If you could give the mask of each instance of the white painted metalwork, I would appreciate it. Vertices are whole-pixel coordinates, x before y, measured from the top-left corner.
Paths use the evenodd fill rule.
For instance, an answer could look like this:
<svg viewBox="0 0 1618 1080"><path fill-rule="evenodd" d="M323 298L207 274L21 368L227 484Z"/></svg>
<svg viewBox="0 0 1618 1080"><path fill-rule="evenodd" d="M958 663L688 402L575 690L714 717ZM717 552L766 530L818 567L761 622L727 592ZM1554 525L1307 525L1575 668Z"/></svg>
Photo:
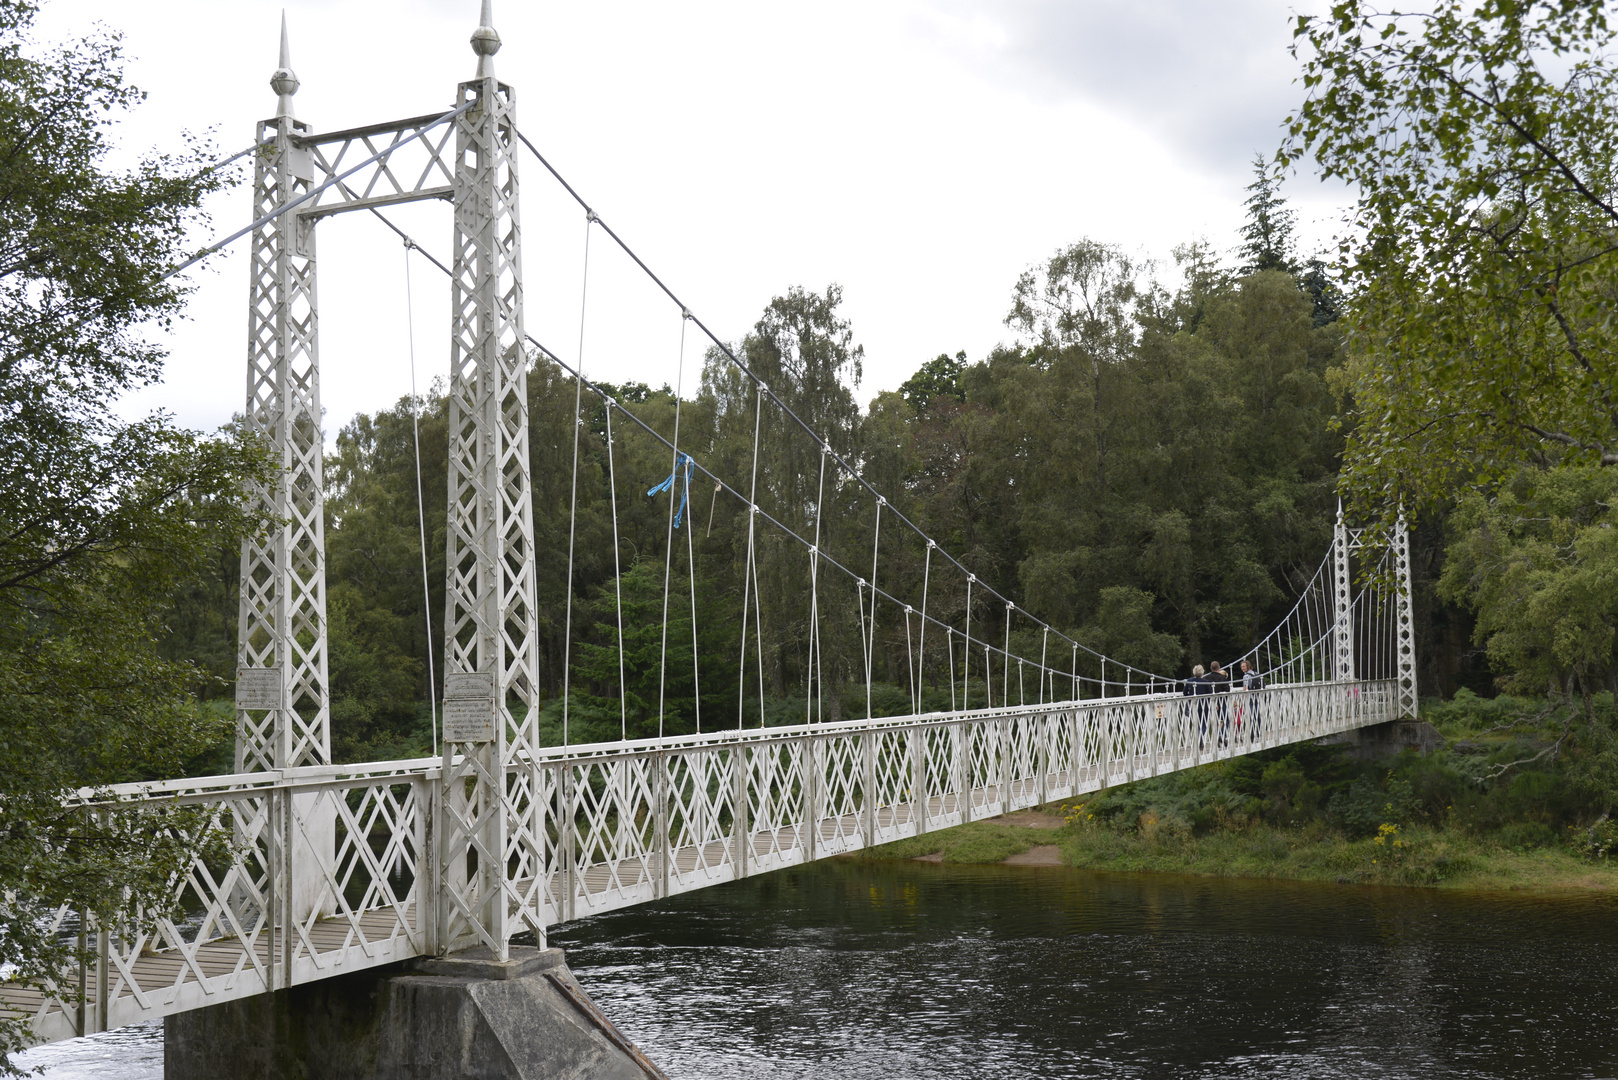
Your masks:
<svg viewBox="0 0 1618 1080"><path fill-rule="evenodd" d="M456 192L456 165L451 159L451 141L464 126L446 123L444 115L418 117L318 135L293 116L292 99L298 88L283 18L278 66L269 82L278 96L277 116L259 124L254 187L254 219L260 223L252 234L246 430L265 437L282 469L276 487L259 493L267 517L281 523L265 536L244 540L242 555L238 669L278 668L284 697L276 709L237 708L236 767L243 772L321 764L330 761L321 426L315 226L324 215L409 201L450 198Z"/></svg>
<svg viewBox="0 0 1618 1080"><path fill-rule="evenodd" d="M506 880L494 894L516 905L506 925L541 927L1102 789L1115 784L1398 718L1398 680L1315 682L1193 697L1157 694L908 717L760 729L517 752L502 766L508 789L541 793L522 809L544 848L506 863ZM351 766L320 766L121 786L85 806L164 830L183 828L199 843L208 830L231 841L224 858L198 857L173 884L176 911L155 914L145 926L96 927L96 957L84 972L64 972L63 988L84 977L91 991L83 1012L47 989L0 983L0 1004L31 1015L41 1041L66 1038L440 951L446 906L467 922L477 913L475 876L438 879L432 850L435 813L459 799L476 767L458 756ZM55 928L70 929L78 916L70 905L55 913ZM195 821L174 817L176 807L197 808Z"/></svg>
<svg viewBox="0 0 1618 1080"><path fill-rule="evenodd" d="M529 359L524 345L517 165L514 152L514 92L492 76L492 57L499 45L485 0L482 23L471 41L479 57L479 80L460 85L461 100L477 102L455 122L451 375L449 402L450 460L446 610L446 679L464 671L491 675L494 683L494 740L457 746L445 738L443 765L447 781L438 839L443 889L438 942L446 950L482 943L504 957L510 935L528 928L543 936L531 890L547 843L536 821L546 797L532 768L512 768L538 754L536 604L526 382Z"/></svg>
<svg viewBox="0 0 1618 1080"><path fill-rule="evenodd" d="M254 218L267 220L254 232L247 427L266 436L283 464L281 484L263 494L267 516L287 523L269 536L243 544L239 668L278 670L283 685L278 709L249 694L238 710L237 769L246 772L325 764L330 758L314 228L322 216L426 199L452 200L455 228L450 416L451 433L446 676L481 672L493 680L493 739L445 747L444 767L458 780L438 817L437 862L428 869L446 883L442 920L426 930L436 950L482 942L504 955L508 938L525 927L520 913L535 909L515 887L543 857L542 836L529 820L540 796L533 779L507 775L509 763L537 748L534 702L537 671L521 270L512 88L494 79L492 59L500 44L487 0L471 44L479 59L477 81L462 84L453 125L431 115L317 135L291 115L296 89L283 18L280 63L270 82L278 95L277 117L261 124ZM331 904L317 895L293 895L296 915L325 913ZM312 841L317 861L331 848L321 825ZM519 876L504 872L511 859Z"/></svg>
<svg viewBox="0 0 1618 1080"><path fill-rule="evenodd" d="M1402 512L1397 519L1392 548L1395 576L1395 606L1396 610L1395 645L1400 714L1413 719L1419 715L1411 569L1408 530Z"/></svg>
<svg viewBox="0 0 1618 1080"><path fill-rule="evenodd" d="M1332 557L1333 634L1332 665L1333 678L1338 681L1353 681L1355 677L1353 623L1349 615L1352 605L1350 559L1353 538L1346 524L1340 502L1334 526Z"/></svg>
<svg viewBox="0 0 1618 1080"><path fill-rule="evenodd" d="M276 523L267 534L246 539L242 549L239 611L238 668L279 668L283 695L277 709L237 708L236 769L250 771L319 764L330 760L320 397L313 222L299 215L284 214L255 229L251 238L248 372L244 429L265 439L281 469L277 484L257 493L266 516ZM292 116L291 98L297 89L283 19L279 65L270 82L279 99L278 116L259 125L254 185L254 219L260 219L309 190L313 176L310 154L297 140L308 128Z"/></svg>
<svg viewBox="0 0 1618 1080"><path fill-rule="evenodd" d="M1044 627L1037 704L1024 704L1023 658L1011 656L1011 620L1020 610L1007 599L1002 648L984 630L983 683L992 703L994 651L1001 654L999 708L585 745L541 747L514 92L493 76L500 42L485 0L473 44L478 76L460 86L457 108L442 115L315 135L291 115L297 87L282 26L277 116L261 124L255 186L247 425L281 454L282 483L259 496L281 525L243 547L237 774L114 788L77 797L86 814L184 838L199 852L172 884L173 906L122 926L93 926L68 904L53 916L55 932L81 932L95 956L55 986L0 985L0 1006L33 1016L41 1040L69 1037L476 943L504 956L511 937L526 931L1115 785L1415 714L1408 537L1400 520L1392 551L1396 632L1389 635L1387 597L1379 588L1354 595L1348 560L1369 534L1348 528L1339 509L1329 566L1322 566L1284 622L1246 654L1264 688L1193 696L1131 691L1175 684L1125 666L1121 682L1083 676L1073 642L1071 672L1046 667L1050 633ZM314 225L328 214L420 199L449 199L454 205L444 747L442 756L402 762L330 765L327 702ZM928 538L919 617L943 630L953 711L957 629L927 613L934 552L966 575L961 705L970 691L972 587L979 582ZM858 578L868 708L879 596L909 619L916 609L878 587L877 536L870 580ZM809 547L811 591L823 569L844 570L821 548L819 532ZM749 538L761 521L773 522L750 498ZM1018 705L1010 706L1010 661L1019 665ZM817 591L812 610L816 655L823 616ZM854 475L821 439L821 478L829 459ZM1073 701L1046 702L1069 679ZM687 485L694 469L724 485L687 456Z"/></svg>

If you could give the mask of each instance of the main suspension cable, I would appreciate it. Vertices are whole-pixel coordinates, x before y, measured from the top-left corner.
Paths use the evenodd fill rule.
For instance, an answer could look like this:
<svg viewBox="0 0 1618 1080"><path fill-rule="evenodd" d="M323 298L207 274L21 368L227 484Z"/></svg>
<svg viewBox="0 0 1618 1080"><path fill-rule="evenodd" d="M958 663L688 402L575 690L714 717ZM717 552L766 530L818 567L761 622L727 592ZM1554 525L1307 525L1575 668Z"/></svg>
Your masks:
<svg viewBox="0 0 1618 1080"><path fill-rule="evenodd" d="M724 356L765 395L817 443L826 448L848 475L874 497L881 497L881 493L840 454L833 449L755 373L736 356L733 350L710 329L700 318L693 314L690 318ZM579 205L592 215L606 233L618 246L666 296L684 311L690 310L673 291L617 233L591 207L520 129L514 129L517 138ZM1054 627L1048 627L1053 632L1092 655L1101 656L1095 650L1078 642ZM920 537L927 538L926 533L900 511L894 510L900 520ZM968 569L946 550L941 549L945 557L964 574L969 574ZM1008 599L991 588L984 586L991 596L1004 602Z"/></svg>
<svg viewBox="0 0 1618 1080"><path fill-rule="evenodd" d="M788 537L807 548L816 549L816 563L823 561L853 581L859 576L855 571L797 533L784 523L760 508L756 514ZM604 401L609 397L607 391L585 378L576 366L568 363L531 334L525 334L526 342L548 361ZM725 492L746 507L750 505L745 496L688 455L687 466L713 481L715 499L720 492ZM670 440L632 412L617 403L618 412L674 454L676 448ZM453 277L453 270L412 239L414 250L447 276ZM373 214L403 239L410 240L409 236L383 215L373 209ZM694 583L694 538L688 532L688 557ZM952 630L944 621L924 612L923 619L946 631ZM692 600L694 645L696 640L696 614L695 593L693 585ZM897 598L879 589L883 597L897 604L903 603ZM837 456L826 448L826 456ZM598 218L594 224L604 227ZM938 546L929 540L930 548ZM713 514L710 508L710 529ZM951 652L951 666L953 670L953 656Z"/></svg>
<svg viewBox="0 0 1618 1080"><path fill-rule="evenodd" d="M688 460L688 467L693 466L715 482L715 496L722 488L747 506L750 519L750 531L753 525L753 518L762 517L781 532L809 548L813 553L814 564L817 568L821 559L851 578L859 577L852 569L844 565L821 550L819 544L806 542L804 538L799 536L783 522L778 520L751 501L743 498L740 494L706 468ZM1262 653L1266 655L1279 643L1277 635L1286 635L1290 633L1288 629L1294 619L1305 619L1309 622L1314 623L1315 604L1324 600L1323 589L1319 588L1326 567L1324 563L1310 584L1315 588L1306 588L1305 593L1288 617L1259 644L1245 654L1243 658L1258 656ZM581 308L580 367L574 367L564 362L531 335L525 335L528 342L550 361L558 365L563 371L573 375L576 383L575 436L576 441L579 426L584 422L579 414L582 401L582 387L588 386L593 392L604 400L609 400L609 396L605 391L582 377L583 313L584 296L581 296ZM1299 642L1300 648L1293 654L1287 649L1287 654L1296 655L1296 661L1281 661L1283 668L1290 666L1295 668L1299 661L1308 660L1312 671L1318 667L1318 649L1324 642L1335 622L1335 618L1319 620L1327 626L1323 632L1318 626L1305 628L1305 633ZM1050 633L1054 632L1072 645L1074 664L1070 675L1074 681L1074 692L1077 693L1080 678L1077 667L1077 653L1082 649L1104 662L1106 657L1095 650L1076 642L1071 638L1049 626L1041 620L1035 619L1042 627L1047 638ZM927 568L924 572L924 589L922 619L922 643L923 663L925 659L924 635L927 622L935 622L953 636L953 629L926 611L927 594L927 584L930 577L930 564L931 548L938 546L928 538L928 561ZM442 272L448 275L452 274L448 267L414 242L401 230L384 216L372 208L372 213ZM616 402L612 402L607 408L616 408L625 416L655 439L669 448L671 453L678 454L677 446ZM694 665L696 665L695 651L697 630L696 623L694 549L691 542L692 538L688 536L688 557L690 561L692 593L693 639ZM817 438L823 454L837 459L841 465L865 487L874 492L874 488L848 469L840 455L836 454L825 441ZM977 583L975 575L967 574L968 603L966 615L968 619L965 659L969 664L970 656L970 637L969 624L971 607L970 598L972 587ZM764 705L761 636L761 626L755 626L755 633L760 636L760 662L759 671L761 711ZM1154 685L1156 677L1148 672L1140 672L1131 665L1118 664L1126 669L1126 679L1132 680L1132 675L1136 673L1147 676L1151 681L1147 685ZM683 356L683 322L687 320L694 322L713 340L713 335L693 316L682 310L682 358ZM883 597L903 606L903 602L881 590L877 589L873 580L873 606L878 592ZM961 685L963 693L969 693L969 671L963 668L963 680ZM759 395L767 395L776 400L774 394L761 382L757 382ZM604 222L592 214L587 216L587 225L594 224L607 228ZM754 568L749 575L749 591L757 585L757 572ZM1009 635L1006 649L993 649L994 652L1002 652L1004 658L1009 662ZM1050 674L1054 681L1055 670L1042 663L1041 670ZM945 552L945 557L958 568L963 569L958 561ZM819 646L814 649L817 668L821 659ZM815 591L818 595L818 572L813 577ZM1168 685L1173 685L1178 681L1164 677L1163 682ZM566 727L567 703L564 699L564 727ZM949 649L950 659L949 667L953 669L953 650ZM916 528L900 513L901 520L914 529ZM1271 662L1264 665L1266 670L1272 670L1275 665ZM761 421L761 417L756 412L755 421L756 428ZM756 617L762 612L754 611L755 621L761 623L761 619ZM586 240L586 271L587 273L588 234ZM576 518L576 490L574 496L574 514ZM572 556L570 552L570 582L572 571ZM570 549L573 545L574 537L570 534ZM569 673L564 671L564 682L569 678ZM570 611L568 636L570 645ZM992 673L992 666L986 673L986 677ZM960 703L964 706L970 703L964 700ZM954 683L951 676L952 698ZM568 600L571 606L571 587ZM1129 686L1131 681L1126 681L1123 685ZM998 596L993 590L989 590L992 595ZM1027 662L1026 658L1018 657L1018 659ZM816 680L820 683L823 689L823 680ZM758 403L756 398L755 408L757 411ZM753 607L758 607L756 599ZM710 512L710 529L712 517ZM814 635L818 640L818 632ZM612 231L608 228L609 236ZM1305 674L1300 670L1299 675Z"/></svg>

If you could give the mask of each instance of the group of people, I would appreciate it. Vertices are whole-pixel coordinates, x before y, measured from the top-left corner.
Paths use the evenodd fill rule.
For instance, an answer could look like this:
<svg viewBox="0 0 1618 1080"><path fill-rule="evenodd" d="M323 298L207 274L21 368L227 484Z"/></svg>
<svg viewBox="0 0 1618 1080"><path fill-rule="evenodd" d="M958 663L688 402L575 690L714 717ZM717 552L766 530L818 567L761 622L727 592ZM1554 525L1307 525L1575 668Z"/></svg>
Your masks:
<svg viewBox="0 0 1618 1080"><path fill-rule="evenodd" d="M1199 750L1204 747L1211 719L1215 724L1218 747L1226 747L1232 732L1240 739L1246 726L1246 734L1249 741L1259 739L1262 720L1259 698L1236 698L1220 697L1214 702L1199 702L1197 706L1199 730ZM1182 694L1186 696L1229 695L1233 689L1249 692L1263 690L1263 677L1244 659L1237 674L1227 673L1218 661L1213 661L1207 670L1200 664L1193 667L1191 677L1182 683Z"/></svg>

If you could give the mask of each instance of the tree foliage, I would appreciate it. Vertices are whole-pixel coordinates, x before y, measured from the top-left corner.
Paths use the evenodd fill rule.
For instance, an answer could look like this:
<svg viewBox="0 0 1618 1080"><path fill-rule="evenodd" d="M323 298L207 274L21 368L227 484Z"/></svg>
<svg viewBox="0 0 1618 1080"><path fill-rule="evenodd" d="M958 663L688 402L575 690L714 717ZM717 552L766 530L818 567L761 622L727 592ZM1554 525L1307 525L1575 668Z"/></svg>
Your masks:
<svg viewBox="0 0 1618 1080"><path fill-rule="evenodd" d="M1254 180L1247 189L1251 194L1245 201L1248 213L1246 222L1241 230L1242 242L1238 251L1242 258L1241 271L1246 274L1273 269L1295 274L1298 270L1293 235L1297 215L1279 194L1279 180L1261 154L1253 162Z"/></svg>
<svg viewBox="0 0 1618 1080"><path fill-rule="evenodd" d="M1325 550L1340 436L1331 430L1326 370L1341 358L1337 329L1315 324L1312 298L1278 270L1235 277L1201 244L1181 249L1181 283L1171 290L1113 247L1081 240L1023 274L1013 288L1007 321L1020 339L972 362L964 353L927 360L899 391L877 394L862 413L854 392L862 354L836 288L787 290L732 350L796 415L789 418L717 349L708 356L700 392L684 400L645 385L603 386L653 431L679 448L734 489L717 491L701 472L661 489L674 465L670 447L614 409L611 430L599 396L583 391L576 515L572 508L574 380L541 357L529 369L530 446L537 562L542 738L574 742L758 723L864 715L867 663L878 714L946 704L960 665L935 627L922 647L900 604L879 603L872 623L868 579L910 603L960 628L967 614L966 583L896 520L901 512L1024 610L1121 660L1164 673L1242 652L1290 602ZM421 400L357 417L340 431L326 466L334 752L353 760L427 751L428 673L442 657L444 405L438 388ZM210 617L187 614L186 648L228 654L234 604ZM1006 640L1006 611L972 594L974 642ZM1002 695L1019 680L997 660L990 680L974 652L972 700ZM1026 656L1062 652L1016 615L1011 647ZM820 450L805 427L822 436L888 499L885 505ZM418 511L411 412L419 411L425 496ZM424 609L418 512L424 515L430 601ZM820 552L818 586L811 591L809 542ZM190 628L214 625L221 640L206 646ZM1038 678L1022 672L1023 694L1037 693ZM670 527L671 499L682 508L680 529ZM1078 674L1102 674L1087 658Z"/></svg>
<svg viewBox="0 0 1618 1080"><path fill-rule="evenodd" d="M1324 17L1298 19L1295 51L1303 60L1307 99L1291 121L1287 160L1313 156L1324 175L1347 180L1357 192L1356 233L1343 245L1351 355L1338 383L1356 416L1345 456L1344 489L1360 510L1390 518L1400 506L1439 518L1458 500L1442 594L1477 611L1476 638L1519 686L1599 685L1610 677L1612 648L1607 580L1618 572L1618 552L1608 542L1602 471L1618 463L1618 327L1613 316L1618 264L1618 217L1613 170L1618 141L1618 95L1605 5L1576 0L1488 0L1476 6L1445 0L1422 14L1385 13L1355 0L1342 0Z"/></svg>
<svg viewBox="0 0 1618 1080"><path fill-rule="evenodd" d="M1614 530L1610 507L1618 495L1618 474L1588 465L1551 470L1521 470L1489 497L1474 492L1464 496L1452 519L1454 534L1439 587L1447 598L1474 606L1479 612L1477 631L1497 669L1510 673L1507 689L1531 693L1580 693L1588 701L1597 690L1618 688L1618 664L1614 628L1618 621L1618 531Z"/></svg>
<svg viewBox="0 0 1618 1080"><path fill-rule="evenodd" d="M1612 198L1618 117L1605 6L1580 0L1489 0L1477 6L1444 0L1423 14L1384 13L1358 0L1341 0L1326 17L1299 17L1295 38L1308 96L1292 120L1284 161L1313 156L1323 175L1348 181L1358 194L1355 235L1343 249L1352 308L1353 360L1347 381L1360 419L1347 451L1345 487L1360 506L1390 516L1398 504L1440 505L1458 484L1489 484L1523 464L1618 463L1618 414L1613 282L1618 261L1618 211Z"/></svg>
<svg viewBox="0 0 1618 1080"><path fill-rule="evenodd" d="M243 486L271 480L262 455L251 445L179 430L162 414L124 422L110 410L113 399L158 377L162 356L143 329L177 318L185 289L162 272L180 256L200 198L221 182L205 165L208 148L148 157L128 172L108 169L109 129L141 96L123 80L118 39L106 32L65 46L35 46L26 36L36 9L24 0L0 1L0 711L0 961L27 979L53 973L70 957L72 943L56 936L47 917L71 899L84 917L106 923L164 902L161 885L184 850L151 823L64 807L63 795L119 781L174 774L218 737L217 723L197 707L195 691L206 673L186 660L165 656L158 645L174 595L228 539L256 526L244 512ZM0 1019L0 1050L17 1047L21 1022Z"/></svg>
<svg viewBox="0 0 1618 1080"><path fill-rule="evenodd" d="M942 354L927 362L899 387L899 393L909 407L919 413L927 410L936 398L962 400L961 374L967 365L967 355L963 350L953 356Z"/></svg>

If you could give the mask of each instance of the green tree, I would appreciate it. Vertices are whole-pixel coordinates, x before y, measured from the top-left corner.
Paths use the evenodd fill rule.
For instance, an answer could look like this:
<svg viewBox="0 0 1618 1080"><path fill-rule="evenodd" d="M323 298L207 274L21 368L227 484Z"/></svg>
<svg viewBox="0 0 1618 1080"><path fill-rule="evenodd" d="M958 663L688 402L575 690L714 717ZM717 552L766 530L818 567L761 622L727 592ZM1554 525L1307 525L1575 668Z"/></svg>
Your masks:
<svg viewBox="0 0 1618 1080"><path fill-rule="evenodd" d="M392 408L357 416L338 431L334 451L325 458L329 661L333 755L339 761L375 760L429 753L431 746L429 687L442 684L447 463L446 399L436 393L424 399L402 399ZM416 473L419 429L421 490L419 504Z"/></svg>
<svg viewBox="0 0 1618 1080"><path fill-rule="evenodd" d="M958 401L963 399L960 377L967 364L966 354L963 349L953 357L943 353L924 364L907 380L899 388L899 393L910 406L918 412L925 411L935 399L944 398Z"/></svg>
<svg viewBox="0 0 1618 1080"><path fill-rule="evenodd" d="M627 569L618 581L605 583L584 609L594 623L591 638L576 645L576 675L584 686L576 704L584 705L597 733L590 737L604 741L620 739L621 728L631 738L658 737L660 708L663 735L687 734L697 730L699 690L706 729L730 726L735 700L736 657L733 651L737 639L710 590L700 582L693 602L689 579L677 571L669 574L667 622L664 618L665 585L663 560L642 559ZM622 682L618 646L620 601L622 606L623 657ZM693 647L701 661L700 669L693 662ZM696 614L696 634L692 627L693 606Z"/></svg>
<svg viewBox="0 0 1618 1080"><path fill-rule="evenodd" d="M1172 672L1178 669L1184 650L1177 636L1154 631L1151 617L1155 599L1150 593L1128 586L1110 586L1102 589L1094 621L1082 628L1077 636L1082 643L1114 659L1146 672ZM1111 672L1108 679L1116 680L1122 677L1119 672Z"/></svg>
<svg viewBox="0 0 1618 1080"><path fill-rule="evenodd" d="M71 948L51 931L47 915L70 900L104 924L168 906L164 878L186 851L160 827L64 808L62 796L82 787L178 773L184 761L220 738L219 726L197 707L192 693L207 674L186 660L164 658L158 646L170 600L223 547L258 525L242 510L246 486L274 481L257 448L176 429L162 414L124 422L111 411L112 400L159 377L162 358L144 328L171 323L180 313L185 287L162 273L180 257L200 199L222 181L204 165L210 148L150 157L126 172L106 167L112 126L142 95L124 82L118 37L106 31L67 46L35 46L27 36L36 8L25 0L0 0L0 680L0 898L0 960L24 979L48 978L70 957ZM26 1022L0 1018L0 1050L16 1049Z"/></svg>
<svg viewBox="0 0 1618 1080"><path fill-rule="evenodd" d="M1442 506L1457 485L1490 485L1523 465L1618 464L1618 338L1611 314L1618 268L1618 209L1612 200L1618 113L1605 6L1578 0L1487 0L1479 5L1443 0L1421 14L1386 13L1358 0L1339 0L1328 16L1299 18L1293 48L1302 61L1307 98L1292 119L1283 162L1313 156L1324 176L1343 179L1357 191L1356 238L1343 248L1353 350L1341 387L1352 395L1358 419L1345 462L1344 486L1359 508L1390 517L1400 506Z"/></svg>
<svg viewBox="0 0 1618 1080"><path fill-rule="evenodd" d="M795 287L772 300L736 352L741 360L798 419L788 416L717 350L710 351L703 375L703 402L713 419L709 464L763 510L802 538L813 539L818 526L822 550L847 565L869 565L869 539L853 542L855 534L869 538L875 499L843 475L835 459L823 458L811 432L825 440L846 460L859 461L861 415L853 391L862 376L863 351L841 309L842 289L831 283L822 294ZM734 603L737 621L747 626L747 641L738 643L747 690L735 699L741 709L756 709L761 672L766 697L796 692L815 672L835 687L862 672L854 582L836 571L822 574L815 592L821 605L840 614L820 620L819 662L810 663L814 627L809 560L805 549L759 517L752 525L753 565L748 569L750 522L746 507L723 495L718 498L719 521L711 537L726 546L730 568L712 567L722 595Z"/></svg>
<svg viewBox="0 0 1618 1080"><path fill-rule="evenodd" d="M1318 328L1336 321L1341 316L1344 302L1341 290L1325 261L1318 257L1312 257L1305 263L1303 275L1299 280L1299 286L1310 298L1312 306L1312 324Z"/></svg>
<svg viewBox="0 0 1618 1080"><path fill-rule="evenodd" d="M1261 154L1253 161L1254 181L1245 189L1252 193L1245 201L1247 220L1240 231L1243 241L1238 251L1242 258L1241 273L1248 274L1264 271L1280 271L1295 275L1297 268L1293 236L1296 214L1279 194L1279 179Z"/></svg>
<svg viewBox="0 0 1618 1080"><path fill-rule="evenodd" d="M1618 475L1597 465L1546 470L1522 469L1490 497L1469 492L1450 519L1452 538L1439 586L1442 596L1477 610L1476 636L1500 670L1510 672L1504 688L1517 693L1582 695L1588 715L1596 691L1618 689L1618 656L1614 628L1618 621L1618 532L1614 532L1611 507L1618 494Z"/></svg>
<svg viewBox="0 0 1618 1080"><path fill-rule="evenodd" d="M1205 648L1227 655L1243 650L1319 562L1340 437L1326 423L1334 406L1323 375L1338 354L1337 334L1312 325L1311 303L1285 272L1263 271L1238 279L1220 269L1204 244L1180 248L1181 286L1172 294L1101 245L1081 242L1019 282L1010 322L1026 334L1024 352L996 356L964 373L968 402L993 410L985 430L996 433L978 490L1011 502L978 528L1008 522L1013 533L998 541L1034 614L1071 629L1093 623L1105 587L1128 586L1151 592L1158 629L1175 631L1192 663L1202 662Z"/></svg>

